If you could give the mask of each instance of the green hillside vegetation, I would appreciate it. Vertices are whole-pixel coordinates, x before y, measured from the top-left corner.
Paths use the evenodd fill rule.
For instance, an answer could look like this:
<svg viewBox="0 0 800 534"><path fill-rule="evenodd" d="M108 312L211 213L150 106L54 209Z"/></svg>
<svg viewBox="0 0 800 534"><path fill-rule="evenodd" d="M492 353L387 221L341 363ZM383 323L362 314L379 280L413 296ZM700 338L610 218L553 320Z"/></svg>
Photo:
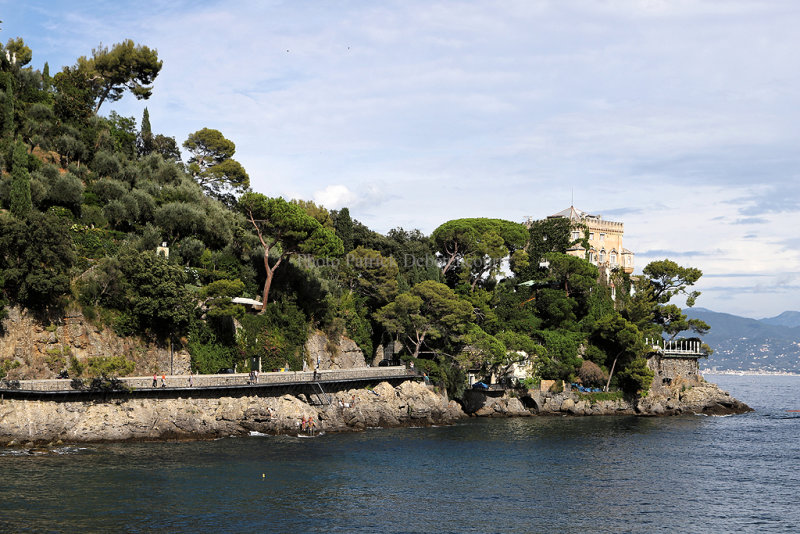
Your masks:
<svg viewBox="0 0 800 534"><path fill-rule="evenodd" d="M184 142L153 132L147 107L140 119L120 116L108 107L128 93L144 101L157 89L157 77L162 65L156 51L129 41L97 49L51 77L47 63L41 71L30 66L33 53L19 37L0 47L0 264L1 310L13 303L50 318L70 306L81 306L85 316L126 336L136 335L189 348L194 370L206 373L228 366L247 371L254 358L260 358L264 368L302 368L303 347L312 328L321 329L334 339L343 333L355 340L370 361L377 347L396 340L404 347L403 355L457 397L464 389L466 371L503 372L526 353L536 362L530 378L603 383L612 371L611 386L632 394L647 391L652 376L645 364L644 336L674 336L708 327L686 318L669 300L683 293L692 304L697 295L689 291L702 273L666 260L649 265L635 280L617 271L609 279L588 261L565 254L571 244L568 220L545 220L528 226L500 219L470 218L446 221L429 236L399 227L382 236L351 217L347 207L334 212L308 201L277 198L251 190L249 173L234 159L235 143L209 126L189 135ZM266 303L258 312L233 303L233 297L250 297ZM169 250L168 258L156 252L164 242ZM183 163L179 145L190 155Z"/></svg>

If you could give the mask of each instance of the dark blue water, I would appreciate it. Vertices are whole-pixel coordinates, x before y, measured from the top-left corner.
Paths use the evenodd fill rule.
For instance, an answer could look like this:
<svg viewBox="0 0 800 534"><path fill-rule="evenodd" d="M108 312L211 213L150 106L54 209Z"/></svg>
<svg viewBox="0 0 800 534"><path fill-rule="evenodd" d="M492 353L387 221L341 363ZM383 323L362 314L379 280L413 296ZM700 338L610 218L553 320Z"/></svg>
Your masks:
<svg viewBox="0 0 800 534"><path fill-rule="evenodd" d="M232 438L208 442L118 444L63 448L34 457L15 450L0 450L0 531L173 532L711 532L800 532L800 415L785 411L800 408L800 377L757 377L715 376L710 378L756 409L755 413L730 417L689 416L666 418L615 417L498 419L473 419L452 427L374 430L353 434L331 434L312 439L285 437Z"/></svg>

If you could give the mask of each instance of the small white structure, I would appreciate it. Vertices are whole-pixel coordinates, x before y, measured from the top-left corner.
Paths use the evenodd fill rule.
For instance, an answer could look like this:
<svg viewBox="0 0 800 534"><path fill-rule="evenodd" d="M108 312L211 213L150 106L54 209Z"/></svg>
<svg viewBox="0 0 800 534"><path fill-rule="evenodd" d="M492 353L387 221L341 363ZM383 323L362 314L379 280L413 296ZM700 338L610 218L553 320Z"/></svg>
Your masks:
<svg viewBox="0 0 800 534"><path fill-rule="evenodd" d="M167 246L167 242L162 242L161 246L157 247L156 251L158 256L159 255L163 255L167 260L169 257L169 247Z"/></svg>
<svg viewBox="0 0 800 534"><path fill-rule="evenodd" d="M533 372L534 359L529 356L525 351L508 351L507 355L511 363L505 368L505 372L492 372L489 377L484 377L484 380L488 380L489 385L505 383L516 384L529 377ZM484 375L480 369L472 369L467 372L467 379L469 388L480 379Z"/></svg>
<svg viewBox="0 0 800 534"><path fill-rule="evenodd" d="M253 299L241 297L236 297L232 298L232 302L236 304L241 304L246 306L250 306L252 308L256 310L261 310L264 304L260 301Z"/></svg>

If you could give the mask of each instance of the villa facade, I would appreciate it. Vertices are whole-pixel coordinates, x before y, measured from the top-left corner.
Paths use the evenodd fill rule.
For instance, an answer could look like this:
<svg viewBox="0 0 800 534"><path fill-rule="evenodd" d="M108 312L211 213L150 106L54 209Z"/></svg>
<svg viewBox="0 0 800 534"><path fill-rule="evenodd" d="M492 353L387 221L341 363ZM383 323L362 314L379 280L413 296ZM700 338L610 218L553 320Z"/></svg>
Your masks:
<svg viewBox="0 0 800 534"><path fill-rule="evenodd" d="M628 274L634 273L634 253L623 247L624 224L620 222L604 220L601 215L593 215L570 206L569 208L548 217L548 219L557 218L566 218L572 221L571 236L573 241L583 238L584 226L589 230L589 251L579 244L570 248L567 253L574 256L585 258L607 272L617 268Z"/></svg>

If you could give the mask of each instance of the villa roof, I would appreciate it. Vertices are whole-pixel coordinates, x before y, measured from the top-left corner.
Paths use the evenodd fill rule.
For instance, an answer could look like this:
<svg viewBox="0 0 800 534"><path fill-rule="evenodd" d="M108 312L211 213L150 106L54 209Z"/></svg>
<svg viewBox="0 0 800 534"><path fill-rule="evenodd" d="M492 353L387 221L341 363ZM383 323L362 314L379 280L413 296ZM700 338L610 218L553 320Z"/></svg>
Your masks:
<svg viewBox="0 0 800 534"><path fill-rule="evenodd" d="M598 218L599 220L600 216L590 214L582 210L577 209L573 206L572 206L559 212L555 214L548 216L548 218L565 218L569 219L573 221L580 221L586 218Z"/></svg>
<svg viewBox="0 0 800 534"><path fill-rule="evenodd" d="M581 220L587 213L576 209L572 205L570 207L555 214L548 216L548 218L567 218L571 220Z"/></svg>

